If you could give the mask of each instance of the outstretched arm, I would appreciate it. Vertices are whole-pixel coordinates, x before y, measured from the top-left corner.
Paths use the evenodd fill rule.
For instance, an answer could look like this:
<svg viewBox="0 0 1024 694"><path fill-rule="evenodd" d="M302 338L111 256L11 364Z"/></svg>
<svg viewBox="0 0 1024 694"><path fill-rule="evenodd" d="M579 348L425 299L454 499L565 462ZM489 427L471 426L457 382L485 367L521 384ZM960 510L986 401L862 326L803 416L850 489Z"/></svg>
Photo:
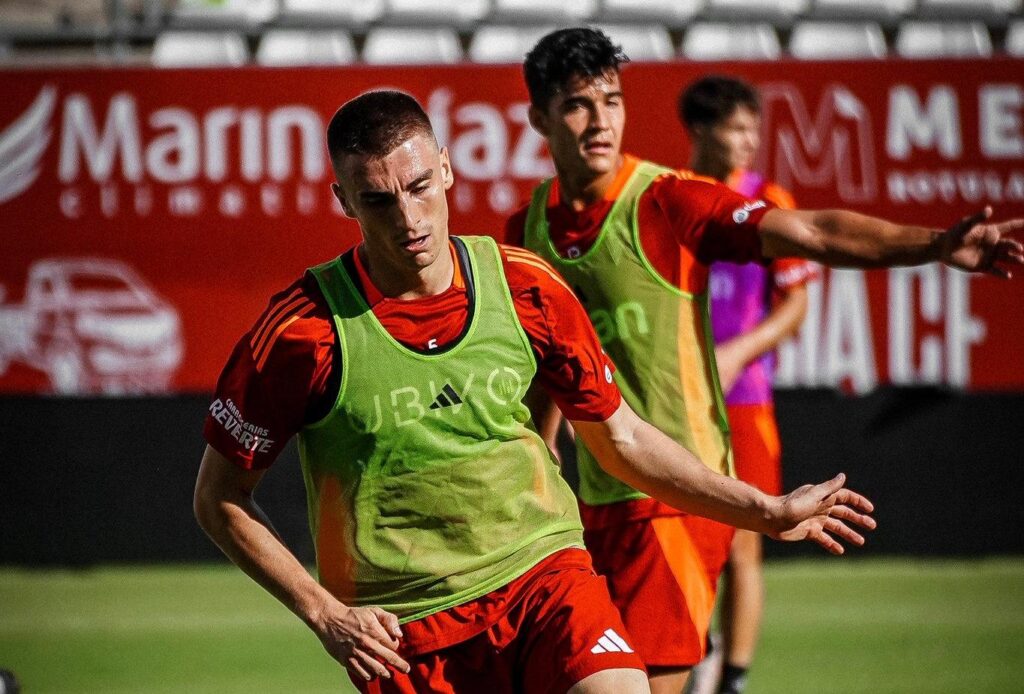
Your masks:
<svg viewBox="0 0 1024 694"><path fill-rule="evenodd" d="M763 254L767 257L795 256L809 258L831 265L869 268L920 264L937 261L965 270L1009 278L1011 267L1024 264L1024 246L1007 235L1024 227L1024 218L989 224L992 210L987 207L980 212L964 219L947 229L902 225L848 211L836 210L811 211L772 209L765 214L759 225Z"/></svg>
<svg viewBox="0 0 1024 694"><path fill-rule="evenodd" d="M868 529L875 528L875 521L867 515L874 507L865 497L843 487L845 475L817 485L806 485L783 497L769 496L747 484L711 471L694 456L651 425L641 420L624 401L617 411L604 422L573 422L575 429L605 471L637 489L681 510L739 527L764 533L777 539L791 541L811 539L834 554L842 554L844 549L836 537L856 545L862 545L865 539L849 526L846 521Z"/></svg>
<svg viewBox="0 0 1024 694"><path fill-rule="evenodd" d="M341 603L313 579L285 545L253 498L253 493L264 472L241 469L211 447L207 446L198 476L194 498L194 511L200 526L232 561L300 618L317 634L327 651L350 671L367 680L377 676L391 677L378 658L406 672L409 665L395 653L401 633L396 616L378 608L350 608Z"/></svg>

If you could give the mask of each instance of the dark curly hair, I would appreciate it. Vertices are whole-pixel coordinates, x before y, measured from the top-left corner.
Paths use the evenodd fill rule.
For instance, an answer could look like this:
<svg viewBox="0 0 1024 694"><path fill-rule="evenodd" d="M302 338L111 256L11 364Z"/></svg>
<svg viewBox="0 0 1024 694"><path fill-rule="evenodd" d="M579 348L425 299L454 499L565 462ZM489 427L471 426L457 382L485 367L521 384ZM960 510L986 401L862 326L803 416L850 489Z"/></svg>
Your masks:
<svg viewBox="0 0 1024 694"><path fill-rule="evenodd" d="M741 80L729 76L712 75L700 79L687 86L679 96L677 104L677 113L681 122L691 131L696 126L713 127L731 115L737 107L743 106L758 115L761 110L759 97L753 86Z"/></svg>
<svg viewBox="0 0 1024 694"><path fill-rule="evenodd" d="M567 86L576 77L596 77L617 71L630 60L623 52L621 46L616 45L601 31L593 28L579 27L554 31L543 37L526 56L524 63L524 73L531 101L535 107L544 109L556 93Z"/></svg>

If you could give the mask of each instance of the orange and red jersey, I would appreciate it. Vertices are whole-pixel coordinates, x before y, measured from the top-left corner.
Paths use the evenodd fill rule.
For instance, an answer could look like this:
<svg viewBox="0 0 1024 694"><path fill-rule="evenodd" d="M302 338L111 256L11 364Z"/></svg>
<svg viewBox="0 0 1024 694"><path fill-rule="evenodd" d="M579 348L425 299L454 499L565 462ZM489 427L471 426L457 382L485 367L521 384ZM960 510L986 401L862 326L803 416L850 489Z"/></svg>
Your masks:
<svg viewBox="0 0 1024 694"><path fill-rule="evenodd" d="M228 459L247 469L268 468L290 437L308 423L321 419L331 409L338 390L342 368L331 312L314 278L308 273L272 299L268 308L236 346L219 380L213 408L207 418L204 433L209 444ZM544 261L522 249L502 247L502 260L517 316L528 336L538 363L537 378L568 418L599 422L612 414L622 401L617 387L605 378L605 367L614 368L603 353L584 310L562 279ZM441 294L410 300L383 298L357 261L361 289L378 320L397 340L417 350L441 348L459 336L468 317L468 298L458 261L452 286ZM248 434L239 432L259 431L260 441L254 446Z"/></svg>
<svg viewBox="0 0 1024 694"><path fill-rule="evenodd" d="M640 197L637 214L641 247L648 260L665 280L684 291L695 294L703 292L707 285L709 263L719 260L738 262L765 262L756 226L772 204L743 197L712 179L685 172L678 172L656 179ZM562 202L557 178L553 183L546 212L552 240L559 253L568 258L576 257L586 251L598 237L601 226L620 192L640 161L626 154L623 165L602 199L577 212ZM505 242L511 245L523 245L527 205L509 219L505 229Z"/></svg>

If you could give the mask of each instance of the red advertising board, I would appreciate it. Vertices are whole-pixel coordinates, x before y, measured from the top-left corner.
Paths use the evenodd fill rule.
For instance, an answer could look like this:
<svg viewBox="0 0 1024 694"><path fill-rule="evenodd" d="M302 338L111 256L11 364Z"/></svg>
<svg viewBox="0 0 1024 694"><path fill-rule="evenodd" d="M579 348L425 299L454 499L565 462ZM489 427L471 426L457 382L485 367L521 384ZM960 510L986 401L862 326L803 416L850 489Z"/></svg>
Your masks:
<svg viewBox="0 0 1024 694"><path fill-rule="evenodd" d="M528 125L526 93L518 66L464 66L437 68L350 68L197 70L115 69L0 72L4 96L0 108L0 392L92 393L209 391L234 343L260 313L270 295L290 283L305 267L337 255L358 238L358 229L342 215L329 190L332 177L324 146L324 127L337 106L366 89L385 86L408 90L425 104L441 141L449 146L457 179L449 197L453 233L500 235L504 219L523 202L535 181L553 172L541 140ZM1024 215L1024 61L983 61L632 65L623 73L628 112L626 149L664 164L684 167L689 153L674 111L680 87L707 71L737 73L759 86L764 100L764 140L759 167L794 193L802 208L845 207L906 222L944 226L990 202L999 217ZM810 314L801 338L782 350L781 385L838 385L862 393L881 383L940 384L973 389L1024 390L1023 279L1001 282L934 267L910 270L829 273L812 291Z"/></svg>

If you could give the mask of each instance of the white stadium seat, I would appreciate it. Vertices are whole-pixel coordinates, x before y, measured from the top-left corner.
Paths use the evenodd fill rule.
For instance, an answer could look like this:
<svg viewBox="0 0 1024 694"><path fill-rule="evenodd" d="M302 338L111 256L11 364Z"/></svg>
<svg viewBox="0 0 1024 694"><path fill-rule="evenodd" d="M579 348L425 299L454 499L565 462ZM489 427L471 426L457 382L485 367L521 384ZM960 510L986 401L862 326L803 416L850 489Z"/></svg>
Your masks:
<svg viewBox="0 0 1024 694"><path fill-rule="evenodd" d="M625 21L643 23L657 22L671 28L682 27L702 9L705 0L604 0L600 14L601 21L610 22L621 22Z"/></svg>
<svg viewBox="0 0 1024 694"><path fill-rule="evenodd" d="M980 19L988 17L1004 17L1010 14L1021 10L1021 0L920 0L917 10L917 16L922 17L945 16L955 16L967 19Z"/></svg>
<svg viewBox="0 0 1024 694"><path fill-rule="evenodd" d="M1024 57L1024 20L1016 20L1011 22L1008 26L1005 39L1005 51L1008 55L1018 57Z"/></svg>
<svg viewBox="0 0 1024 694"><path fill-rule="evenodd" d="M256 63L269 66L328 65L350 64L356 62L357 56L351 35L347 32L339 30L324 30L274 29L264 32L256 53Z"/></svg>
<svg viewBox="0 0 1024 694"><path fill-rule="evenodd" d="M913 10L914 0L815 0L812 12L815 17L870 18L881 21L897 19Z"/></svg>
<svg viewBox="0 0 1024 694"><path fill-rule="evenodd" d="M360 27L377 20L382 16L384 9L384 0L279 0L281 4L280 17L281 24L298 24L307 25L324 22L333 24Z"/></svg>
<svg viewBox="0 0 1024 694"><path fill-rule="evenodd" d="M476 29L472 37L468 49L468 56L471 61L478 63L494 63L521 64L527 52L545 35L554 30L555 26L542 26L483 25Z"/></svg>
<svg viewBox="0 0 1024 694"><path fill-rule="evenodd" d="M277 0L178 0L171 14L172 23L176 26L206 26L235 27L243 25L262 24L275 19L280 9Z"/></svg>
<svg viewBox="0 0 1024 694"><path fill-rule="evenodd" d="M683 57L694 60L766 60L778 58L782 52L778 37L772 26L765 23L750 24L738 23L693 23L685 35L680 51Z"/></svg>
<svg viewBox="0 0 1024 694"><path fill-rule="evenodd" d="M795 57L803 59L883 59L887 53L886 41L880 26L873 22L852 23L840 22L804 21L797 24L794 28L789 41L789 51Z"/></svg>
<svg viewBox="0 0 1024 694"><path fill-rule="evenodd" d="M50 30L58 25L62 7L51 1L49 2L5 2L0 5L0 28L7 30Z"/></svg>
<svg viewBox="0 0 1024 694"><path fill-rule="evenodd" d="M670 61L674 56L674 49L671 37L667 29L660 25L619 25L603 24L596 26L609 36L615 44L621 45L624 52L632 61L645 62Z"/></svg>
<svg viewBox="0 0 1024 694"><path fill-rule="evenodd" d="M486 16L489 10L488 0L388 0L385 10L383 21L396 24L430 24L462 26L478 22Z"/></svg>
<svg viewBox="0 0 1024 694"><path fill-rule="evenodd" d="M907 21L900 24L895 46L897 52L901 57L916 58L960 58L989 57L992 53L991 39L984 24L980 22L943 22Z"/></svg>
<svg viewBox="0 0 1024 694"><path fill-rule="evenodd" d="M708 0L707 10L709 15L716 16L762 16L793 17L806 11L810 0Z"/></svg>
<svg viewBox="0 0 1024 694"><path fill-rule="evenodd" d="M575 23L589 19L597 10L597 0L563 0L559 1L547 0L493 0L492 11L488 18L507 23L521 22L526 23L552 22L557 23Z"/></svg>
<svg viewBox="0 0 1024 694"><path fill-rule="evenodd" d="M152 56L152 63L159 67L184 67L237 66L244 65L249 60L249 51L244 37L240 34L232 32L199 32L170 30L159 34L155 41Z"/></svg>
<svg viewBox="0 0 1024 694"><path fill-rule="evenodd" d="M462 51L457 34L451 29L443 28L421 29L401 27L377 27L367 34L362 56L365 63L381 65L412 64L447 64L458 63L462 58Z"/></svg>

